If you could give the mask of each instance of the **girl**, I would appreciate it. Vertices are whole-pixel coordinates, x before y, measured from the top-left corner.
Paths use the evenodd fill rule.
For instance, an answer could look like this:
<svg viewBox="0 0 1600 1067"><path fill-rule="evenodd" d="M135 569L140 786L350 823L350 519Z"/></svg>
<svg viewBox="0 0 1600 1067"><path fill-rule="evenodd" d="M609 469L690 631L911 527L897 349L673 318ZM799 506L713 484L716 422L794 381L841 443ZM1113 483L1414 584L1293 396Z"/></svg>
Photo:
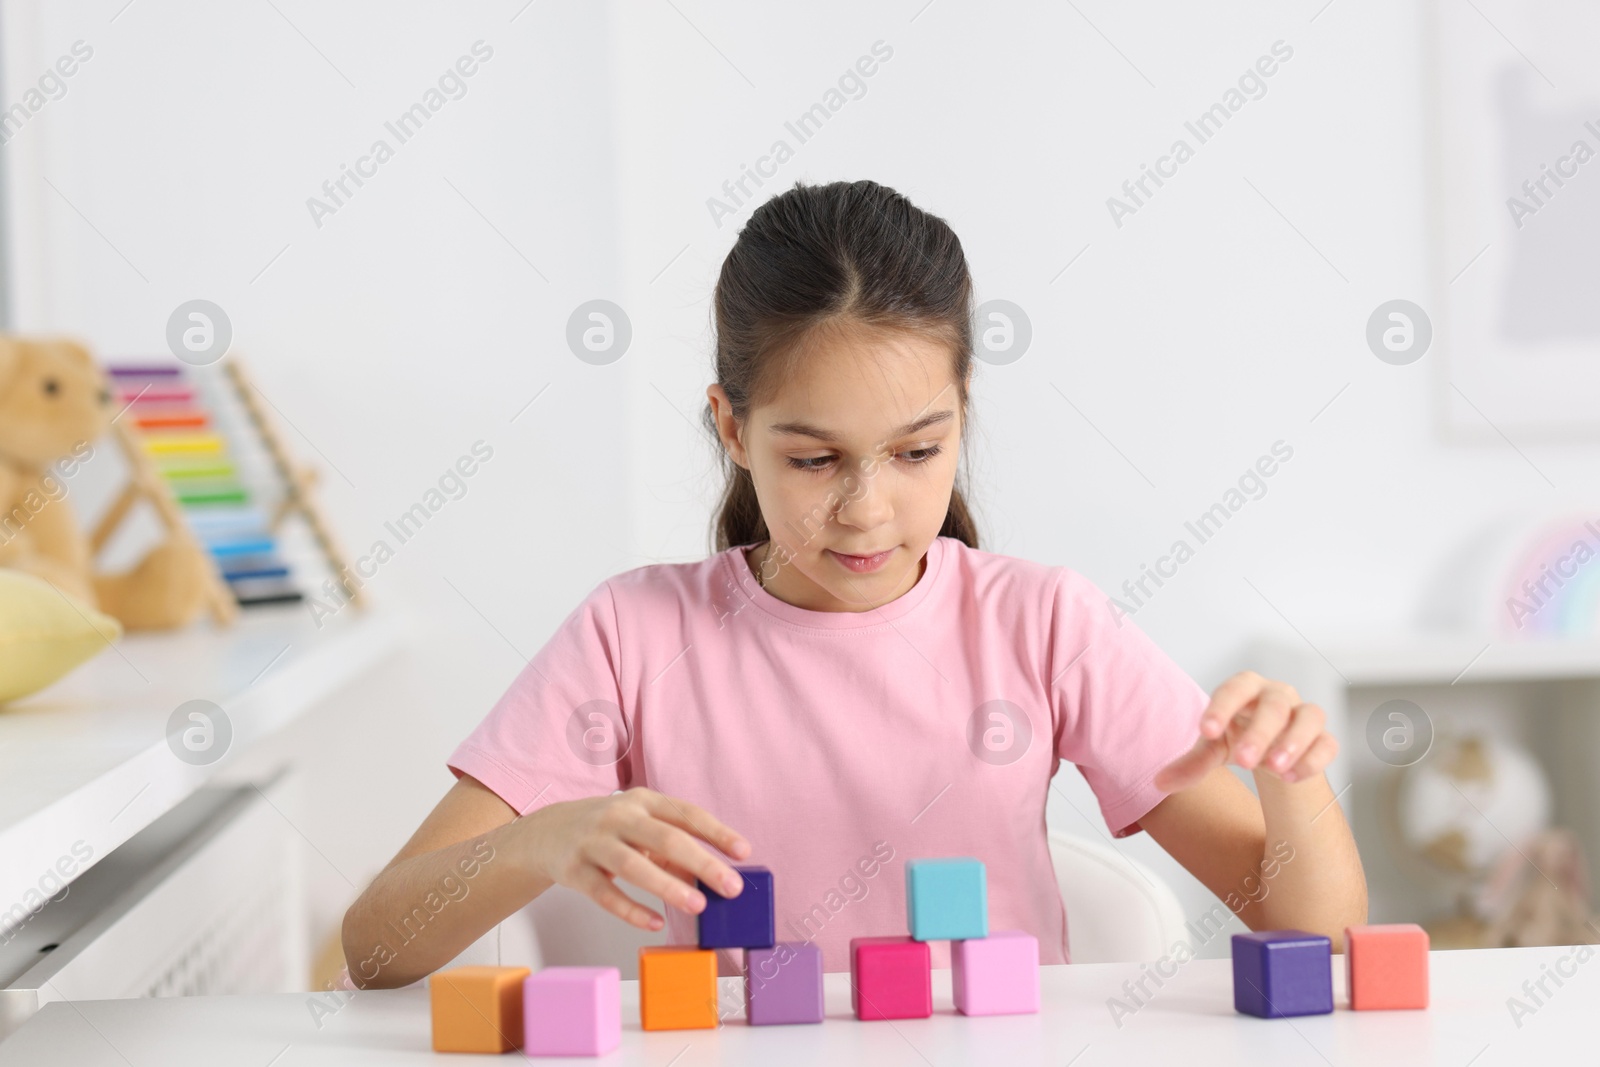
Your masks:
<svg viewBox="0 0 1600 1067"><path fill-rule="evenodd" d="M1342 940L1342 927L1366 921L1366 884L1353 840L1323 772L1337 749L1319 710L1286 685L1247 671L1228 679L1209 697L1087 580L1069 569L983 552L956 474L972 377L972 282L959 240L947 225L876 182L797 186L757 208L726 258L715 292L716 383L708 388L707 424L720 442L728 480L715 521L716 554L699 563L644 566L604 581L581 603L447 763L459 780L344 918L343 941L353 983L365 987L402 986L428 974L553 884L565 884L635 926L690 943L705 900L695 880L733 897L742 886L729 860L764 864L775 872L777 939L819 943L827 971L847 970L850 938L905 932L904 861L920 857L975 856L987 866L991 929L1024 929L1039 938L1041 963L1068 961L1068 927L1046 843L1045 805L1053 774L1067 760L1085 776L1114 837L1146 831L1254 929L1296 927ZM422 906L446 883L463 892L454 906ZM663 900L658 912L617 888L619 879ZM1255 795L1224 764L1253 771ZM948 945L934 942L934 966L948 966Z"/></svg>

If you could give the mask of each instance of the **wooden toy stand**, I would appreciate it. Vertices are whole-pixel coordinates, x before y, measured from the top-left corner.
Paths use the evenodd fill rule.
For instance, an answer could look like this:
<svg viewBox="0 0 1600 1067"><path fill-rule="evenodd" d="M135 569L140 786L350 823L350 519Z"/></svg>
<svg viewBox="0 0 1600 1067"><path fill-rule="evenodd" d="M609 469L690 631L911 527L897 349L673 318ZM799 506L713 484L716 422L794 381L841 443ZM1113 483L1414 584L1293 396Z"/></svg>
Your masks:
<svg viewBox="0 0 1600 1067"><path fill-rule="evenodd" d="M216 566L211 554L197 540L184 519L168 483L138 440L136 434L119 421L113 421L112 435L129 467L130 475L128 482L97 524L90 538L91 550L98 555L141 498L151 505L168 537L186 543L196 552L210 561L206 606L214 622L221 627L231 624L237 618L238 604Z"/></svg>
<svg viewBox="0 0 1600 1067"><path fill-rule="evenodd" d="M281 436L260 403L259 393L239 357L230 354L223 363L223 373L270 459L285 494L269 520L269 529L275 536L286 520L295 514L304 520L319 550L350 603L360 610L369 604L360 586L348 580L349 561L333 535L320 507L310 493L318 478L316 469L294 462Z"/></svg>

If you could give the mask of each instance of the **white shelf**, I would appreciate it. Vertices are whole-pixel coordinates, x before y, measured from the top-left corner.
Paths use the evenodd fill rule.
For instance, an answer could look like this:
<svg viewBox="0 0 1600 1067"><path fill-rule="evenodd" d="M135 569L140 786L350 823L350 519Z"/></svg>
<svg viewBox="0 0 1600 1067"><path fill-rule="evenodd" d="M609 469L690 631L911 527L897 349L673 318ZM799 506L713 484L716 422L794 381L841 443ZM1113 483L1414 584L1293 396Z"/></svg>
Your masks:
<svg viewBox="0 0 1600 1067"><path fill-rule="evenodd" d="M1448 913L1458 886L1397 847L1384 799L1399 771L1381 758L1368 734L1370 716L1387 700L1402 697L1416 701L1435 735L1485 730L1528 748L1546 771L1553 793L1555 822L1575 834L1585 850L1592 886L1600 887L1600 643L1592 639L1510 639L1487 634L1370 633L1342 640L1337 636L1318 636L1315 645L1282 637L1256 643L1246 660L1265 675L1293 682L1304 699L1322 707L1341 749L1328 773L1351 824L1367 873L1372 922L1423 921ZM1600 892L1591 891L1591 906L1600 906Z"/></svg>
<svg viewBox="0 0 1600 1067"><path fill-rule="evenodd" d="M1437 635L1400 634L1387 636L1373 635L1351 640L1319 641L1315 650L1305 649L1309 654L1324 657L1349 685L1434 684L1600 677L1600 642L1593 639L1511 639L1487 634Z"/></svg>
<svg viewBox="0 0 1600 1067"><path fill-rule="evenodd" d="M0 710L0 907L20 902L60 860L76 863L73 846L92 851L90 866L237 761L252 745L280 730L401 648L406 628L401 618L382 613L349 611L318 629L303 605L246 609L231 629L200 626L172 635L130 635L47 690ZM194 699L210 700L225 710L233 733L226 753L214 763L197 767L177 758L166 742L167 721L177 706Z"/></svg>

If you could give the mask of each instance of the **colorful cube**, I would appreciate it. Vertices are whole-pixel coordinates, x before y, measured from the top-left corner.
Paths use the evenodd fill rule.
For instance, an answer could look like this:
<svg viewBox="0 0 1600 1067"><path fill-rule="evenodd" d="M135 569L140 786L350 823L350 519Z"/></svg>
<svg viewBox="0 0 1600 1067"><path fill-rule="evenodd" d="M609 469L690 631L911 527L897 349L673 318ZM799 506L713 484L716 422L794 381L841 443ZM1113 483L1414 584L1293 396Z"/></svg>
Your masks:
<svg viewBox="0 0 1600 1067"><path fill-rule="evenodd" d="M661 1030L715 1028L719 1022L716 952L689 946L646 946L639 950L640 1007L641 1023L644 1030Z"/></svg>
<svg viewBox="0 0 1600 1067"><path fill-rule="evenodd" d="M1022 931L998 931L984 938L958 940L951 943L952 978L954 1001L957 1011L966 1015L1037 1013L1040 1009L1039 952L1037 939Z"/></svg>
<svg viewBox="0 0 1600 1067"><path fill-rule="evenodd" d="M620 1042L620 971L613 967L550 966L528 977L523 984L524 1056L598 1056L617 1048Z"/></svg>
<svg viewBox="0 0 1600 1067"><path fill-rule="evenodd" d="M1352 926L1345 928L1346 985L1350 1008L1354 1010L1391 1010L1426 1009L1429 1001L1429 936L1421 926L1407 923Z"/></svg>
<svg viewBox="0 0 1600 1067"><path fill-rule="evenodd" d="M524 1034L523 1005L523 983L531 971L522 967L465 966L435 973L429 977L433 1050L440 1052L502 1053L521 1047Z"/></svg>
<svg viewBox="0 0 1600 1067"><path fill-rule="evenodd" d="M1333 1009L1331 961L1331 942L1328 937L1297 930L1281 930L1237 934L1232 936L1232 953L1235 1007L1238 1012L1268 1018L1332 1013Z"/></svg>
<svg viewBox="0 0 1600 1067"><path fill-rule="evenodd" d="M812 942L779 942L774 947L749 949L746 953L745 981L747 1022L751 1025L822 1023L824 1015L823 979L823 956L820 948Z"/></svg>
<svg viewBox="0 0 1600 1067"><path fill-rule="evenodd" d="M931 976L931 953L927 943L908 937L863 937L850 940L852 1007L859 1020L871 1020L929 1017L932 1013Z"/></svg>
<svg viewBox="0 0 1600 1067"><path fill-rule="evenodd" d="M726 898L698 880L698 887L706 897L707 905L698 917L699 945L701 949L728 948L772 948L775 943L775 905L773 875L769 869L758 866L734 867L744 881L743 890L736 897Z"/></svg>
<svg viewBox="0 0 1600 1067"><path fill-rule="evenodd" d="M986 875L983 863L971 858L912 859L905 866L908 922L911 937L918 941L951 940L986 937L988 930Z"/></svg>

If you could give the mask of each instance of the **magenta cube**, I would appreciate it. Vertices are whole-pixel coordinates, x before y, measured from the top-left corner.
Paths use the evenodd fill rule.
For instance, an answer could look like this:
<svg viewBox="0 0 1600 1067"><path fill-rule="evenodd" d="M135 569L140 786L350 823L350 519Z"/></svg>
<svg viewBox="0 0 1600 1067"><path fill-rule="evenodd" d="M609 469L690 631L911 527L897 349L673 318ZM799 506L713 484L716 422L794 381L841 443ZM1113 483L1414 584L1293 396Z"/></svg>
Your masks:
<svg viewBox="0 0 1600 1067"><path fill-rule="evenodd" d="M928 943L904 937L863 937L850 940L852 984L852 1006L858 1019L871 1020L930 1017L932 1013L931 978L931 955Z"/></svg>
<svg viewBox="0 0 1600 1067"><path fill-rule="evenodd" d="M779 942L771 948L754 948L746 951L745 981L747 1022L751 1025L821 1023L824 1017L823 980L823 959L820 947L810 942Z"/></svg>
<svg viewBox="0 0 1600 1067"><path fill-rule="evenodd" d="M620 1004L620 971L613 967L582 967L550 966L525 979L523 988L524 1008L524 1054L530 1056L598 1056L617 1048L620 1042L621 1019Z"/></svg>
<svg viewBox="0 0 1600 1067"><path fill-rule="evenodd" d="M956 1009L966 1015L1037 1013L1040 1009L1039 952L1037 939L1024 931L997 931L984 938L956 940L951 943L953 996Z"/></svg>

